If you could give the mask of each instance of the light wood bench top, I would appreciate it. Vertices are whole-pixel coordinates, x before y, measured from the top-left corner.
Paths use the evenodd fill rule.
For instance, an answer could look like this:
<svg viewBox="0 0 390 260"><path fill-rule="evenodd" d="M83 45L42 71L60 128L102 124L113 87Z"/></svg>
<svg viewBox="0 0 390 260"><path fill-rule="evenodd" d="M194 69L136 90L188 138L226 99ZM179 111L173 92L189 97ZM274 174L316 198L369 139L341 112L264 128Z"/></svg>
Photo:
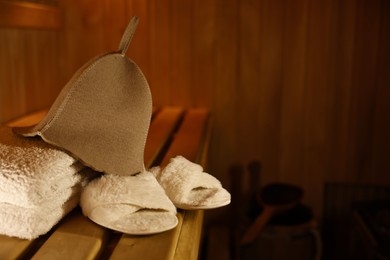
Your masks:
<svg viewBox="0 0 390 260"><path fill-rule="evenodd" d="M8 237L0 235L0 259L13 259L17 258L34 259L143 259L198 259L202 232L203 210L190 211L178 210L179 224L175 229L155 235L135 236L124 234L101 227L83 216L80 209L78 208L69 214L49 233L31 241ZM207 109L186 109L175 107L163 107L154 111L145 150L145 163L148 168L154 165L166 165L171 157L182 155L188 159L205 166L207 159L207 152L210 139L211 127L209 112ZM40 121L47 111L41 111L7 123L13 126L27 126Z"/></svg>

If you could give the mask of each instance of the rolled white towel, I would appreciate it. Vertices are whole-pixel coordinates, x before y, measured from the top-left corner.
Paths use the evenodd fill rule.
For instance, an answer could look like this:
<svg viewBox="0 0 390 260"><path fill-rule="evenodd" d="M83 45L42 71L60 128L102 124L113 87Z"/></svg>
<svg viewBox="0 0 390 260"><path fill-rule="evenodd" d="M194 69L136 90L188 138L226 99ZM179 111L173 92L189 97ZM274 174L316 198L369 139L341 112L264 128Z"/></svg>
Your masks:
<svg viewBox="0 0 390 260"><path fill-rule="evenodd" d="M11 204L24 207L33 207L40 204L45 200L51 197L58 197L59 193L66 192L72 187L80 181L80 176L76 174L84 167L73 157L38 138L23 138L13 133L10 127L0 126L0 202Z"/></svg>

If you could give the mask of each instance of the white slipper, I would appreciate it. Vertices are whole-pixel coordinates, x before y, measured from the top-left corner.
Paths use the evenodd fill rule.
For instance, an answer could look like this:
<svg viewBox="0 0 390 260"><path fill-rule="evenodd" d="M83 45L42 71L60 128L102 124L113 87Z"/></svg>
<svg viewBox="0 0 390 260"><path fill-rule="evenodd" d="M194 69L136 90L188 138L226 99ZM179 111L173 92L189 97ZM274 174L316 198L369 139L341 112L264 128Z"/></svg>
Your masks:
<svg viewBox="0 0 390 260"><path fill-rule="evenodd" d="M105 175L100 178L93 181L83 190L80 203L83 213L93 221L98 224L114 230L129 234L138 235L142 235L158 233L172 229L178 224L178 220L176 216L176 209L154 177L151 173L146 171L137 175L131 176Z"/></svg>
<svg viewBox="0 0 390 260"><path fill-rule="evenodd" d="M181 156L176 157L171 159L169 163L165 168L161 170L160 167L155 167L150 170L155 176L157 180L164 189L166 193L176 207L183 209L209 209L221 207L229 204L231 200L230 193L222 187L221 183L213 176L207 173L203 172L203 168L199 165L191 162Z"/></svg>

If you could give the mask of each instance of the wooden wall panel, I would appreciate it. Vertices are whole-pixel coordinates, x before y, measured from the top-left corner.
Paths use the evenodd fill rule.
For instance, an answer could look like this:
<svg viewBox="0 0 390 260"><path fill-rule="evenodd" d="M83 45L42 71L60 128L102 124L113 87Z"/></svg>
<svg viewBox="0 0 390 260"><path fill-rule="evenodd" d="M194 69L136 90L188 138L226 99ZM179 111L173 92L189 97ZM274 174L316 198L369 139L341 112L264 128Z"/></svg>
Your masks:
<svg viewBox="0 0 390 260"><path fill-rule="evenodd" d="M60 89L58 59L59 61L58 46L58 33L54 31L28 30L9 28L0 28L0 108L0 122L8 120L24 114L50 105Z"/></svg>
<svg viewBox="0 0 390 260"><path fill-rule="evenodd" d="M131 17L136 16L140 17L140 21L138 25L137 32L134 37L128 51L127 55L133 59L141 69L147 78L151 78L150 65L150 44L149 40L150 30L150 19L145 18L149 16L150 4L146 1L140 1L134 0L132 1L125 1L126 5L126 17L122 19L125 26L130 21ZM113 17L116 20L114 12ZM112 0L107 2L112 3ZM120 40L120 34L118 34L119 38Z"/></svg>
<svg viewBox="0 0 390 260"><path fill-rule="evenodd" d="M257 118L259 118L259 113L262 101L259 94L262 89L267 89L271 86L260 84L261 74L260 65L263 46L264 39L263 26L258 26L263 24L258 12L266 12L263 7L264 1L256 1L247 0L240 1L239 10L239 37L238 45L239 49L238 72L237 93L236 95L237 103L236 111L237 115L237 134L243 148L239 155L238 160L245 162L254 158L252 157L258 152L260 137L253 140L239 137L260 135L263 131L259 131ZM251 66L241 66L241 64L251 64Z"/></svg>
<svg viewBox="0 0 390 260"><path fill-rule="evenodd" d="M377 77L376 81L377 87L374 104L375 107L372 137L373 141L371 158L371 171L364 174L368 176L370 182L385 183L390 183L390 175L386 167L388 163L390 152L390 97L390 47L390 1L382 1L381 10L381 20L380 45L378 50Z"/></svg>
<svg viewBox="0 0 390 260"><path fill-rule="evenodd" d="M213 110L214 128L210 154L210 171L229 187L228 168L237 162L244 164L253 159L263 162L262 182L286 181L300 185L306 190L306 200L319 216L321 211L323 184L327 181L386 183L390 185L386 160L390 156L389 145L389 69L389 5L387 0L350 0L342 1L296 0L216 0L208 1L150 0L146 1L126 0L69 0L58 2L64 15L63 28L57 31L29 31L11 28L0 28L0 122L50 104L61 88L79 67L94 56L117 48L122 32L133 14L140 17L140 24L128 54L143 70L150 84L155 105L208 106Z"/></svg>
<svg viewBox="0 0 390 260"><path fill-rule="evenodd" d="M259 24L261 32L260 36L260 59L257 67L259 76L257 81L250 83L258 88L256 92L247 91L247 97L251 97L251 99L258 110L254 120L250 118L247 119L255 122L255 130L254 128L249 136L256 136L256 142L251 141L255 145L256 157L262 161L263 165L263 173L262 182L277 181L280 179L279 163L280 143L280 119L283 71L282 64L284 52L283 48L285 43L283 38L284 30L283 25L284 21L285 1L278 1L264 0L260 9L260 17ZM248 63L249 66L244 66L241 71L257 64ZM242 13L240 20L246 16ZM243 83L239 86L246 88ZM241 102L246 102L244 98Z"/></svg>
<svg viewBox="0 0 390 260"><path fill-rule="evenodd" d="M170 98L173 94L171 91L172 82L170 73L169 73L171 65L171 10L171 5L170 1L152 0L150 3L150 21L149 42L150 50L149 48L150 68L153 74L148 79L152 91L153 101L155 105L162 104L170 104Z"/></svg>
<svg viewBox="0 0 390 260"><path fill-rule="evenodd" d="M356 8L356 27L353 74L351 100L351 109L349 117L351 121L348 147L349 160L347 169L354 180L360 182L372 181L370 177L371 167L371 162L372 144L375 110L375 97L377 92L378 62L380 46L381 15L381 0L375 0L371 1L358 1Z"/></svg>
<svg viewBox="0 0 390 260"><path fill-rule="evenodd" d="M333 54L335 58L334 63L338 65L335 66L334 83L335 90L333 95L334 113L331 134L331 138L333 141L331 145L331 149L333 153L329 172L324 180L341 181L345 181L351 178L348 168L348 152L349 148L348 141L350 135L350 131L349 127L350 123L352 89L353 73L356 26L356 0L350 0L348 1L338 1L338 11L336 15L338 21L336 31L338 35L334 39L337 47Z"/></svg>
<svg viewBox="0 0 390 260"><path fill-rule="evenodd" d="M215 32L214 61L211 68L213 72L214 76L212 81L213 85L211 92L212 96L212 110L214 122L213 133L210 150L210 155L213 159L209 160L210 170L214 172L225 184L229 184L229 177L227 174L231 163L240 160L236 157L239 153L238 149L242 149L237 145L240 139L237 129L239 127L237 110L240 103L237 98L238 92L240 88L238 84L239 54L238 48L239 30L239 25L237 22L239 19L239 8L238 1L234 0L215 0L214 14L215 20Z"/></svg>
<svg viewBox="0 0 390 260"><path fill-rule="evenodd" d="M215 44L218 39L215 33L216 28L215 13L216 12L215 7L216 0L209 0L207 9L202 1L193 1L193 27L192 25L193 34L192 39L194 43L192 50L193 63L191 76L193 101L193 106L198 107L211 107L212 103L211 99L215 69L215 64L214 60L215 56Z"/></svg>
<svg viewBox="0 0 390 260"><path fill-rule="evenodd" d="M193 106L194 100L192 95L196 89L193 89L192 79L193 63L193 55L192 51L193 45L193 1L172 0L171 6L172 10L171 17L171 55L171 60L170 73L172 76L171 86L174 90L170 98L170 103L182 106Z"/></svg>
<svg viewBox="0 0 390 260"><path fill-rule="evenodd" d="M309 196L305 196L305 201L314 206L322 199L323 180L329 169L329 142L330 138L329 131L329 122L332 110L329 106L331 99L332 85L331 76L332 72L331 57L331 29L332 1L311 1L309 7L306 68L305 83L304 110L303 147L304 164L301 173L304 177L301 184ZM315 197L310 195L316 193Z"/></svg>
<svg viewBox="0 0 390 260"><path fill-rule="evenodd" d="M302 139L302 135L304 127L304 113L306 62L307 51L309 48L307 41L308 21L308 0L302 0L298 1L292 0L288 0L285 5L284 36L283 74L282 80L283 90L281 98L280 127L280 178L286 181L297 183L301 183L304 178L304 174L296 174L302 171L304 162L303 153L304 144Z"/></svg>

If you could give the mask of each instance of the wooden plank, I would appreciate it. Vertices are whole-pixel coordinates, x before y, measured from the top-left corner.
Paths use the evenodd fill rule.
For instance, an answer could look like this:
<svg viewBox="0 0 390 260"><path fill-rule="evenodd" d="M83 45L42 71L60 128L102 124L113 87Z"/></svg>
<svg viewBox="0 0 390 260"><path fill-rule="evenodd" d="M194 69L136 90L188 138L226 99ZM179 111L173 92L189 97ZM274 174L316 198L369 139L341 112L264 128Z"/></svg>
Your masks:
<svg viewBox="0 0 390 260"><path fill-rule="evenodd" d="M284 1L280 1L264 0L259 12L261 16L259 21L259 25L261 34L260 39L260 59L258 65L255 63L247 63L248 68L251 66L257 66L259 76L257 81L251 82L256 86L247 92L247 96L257 96L257 98L251 98L252 105L257 105L256 119L247 117L248 122L245 126L253 129L251 130L242 131L252 138L245 138L247 143L252 139L254 141L251 146L255 145L254 150L254 154L247 153L245 158L253 158L253 156L262 161L263 166L262 177L262 182L276 181L280 180L280 165L279 161L280 151L280 120L281 106L283 70L283 54L284 44L288 41L282 37L284 32L283 22L285 18ZM252 46L252 53L256 53L256 47ZM243 152L247 148L242 148ZM245 99L241 102L246 102ZM252 121L252 128L250 125Z"/></svg>
<svg viewBox="0 0 390 260"><path fill-rule="evenodd" d="M192 211L182 211L184 218L179 240L177 246L174 259L181 259L185 260L190 259L198 259L199 250L201 241L203 220L204 218L204 210L194 210ZM188 114L183 124L188 124L188 129L198 129L197 133L203 133L202 136L196 135L195 138L199 138L199 143L201 143L201 147L198 146L198 156L194 159L190 159L206 167L208 152L211 136L211 128L212 124L207 110L199 110ZM180 144L184 141L179 139L180 140L176 140L176 145ZM196 121L198 125L191 125Z"/></svg>
<svg viewBox="0 0 390 260"><path fill-rule="evenodd" d="M350 173L353 181L372 183L372 173L371 156L373 140L376 102L376 94L378 90L378 86L377 82L378 76L378 67L381 32L381 9L383 8L380 0L374 0L370 1L358 1L357 5L355 42L353 70L354 76L352 80L351 107L349 116L350 124L348 146L349 163L347 169Z"/></svg>
<svg viewBox="0 0 390 260"><path fill-rule="evenodd" d="M192 64L193 74L191 82L194 85L191 88L193 99L193 104L197 107L211 107L212 101L212 95L214 72L210 67L216 65L212 64L215 62L214 55L215 53L214 46L216 38L218 37L215 32L215 0L208 0L206 6L204 1L193 1L192 11L193 13L192 21L193 25L192 27L193 31L192 34L193 44L192 48L193 58ZM210 66L205 66L205 64L210 64Z"/></svg>
<svg viewBox="0 0 390 260"><path fill-rule="evenodd" d="M134 60L141 69L146 78L149 79L151 75L150 72L149 56L150 54L149 49L150 49L148 40L150 28L149 30L149 1L143 1L131 0L126 2L126 18L130 21L131 16L138 16L140 20L137 29L136 33L129 47L128 53L127 55L133 60Z"/></svg>
<svg viewBox="0 0 390 260"><path fill-rule="evenodd" d="M33 3L24 2L20 1L0 0L0 27L20 27L25 28L48 29L58 29L62 26L61 12L59 8L55 6Z"/></svg>
<svg viewBox="0 0 390 260"><path fill-rule="evenodd" d="M19 126L22 127L34 125L41 121L43 118L47 113L49 109L43 109L38 111L30 113L22 117L19 117L15 119L5 122L5 124L11 127ZM153 107L152 112L153 116L155 113L159 110L155 107ZM170 111L169 113L173 112L173 111L177 109L173 108L167 108L166 110ZM165 117L165 120L169 119Z"/></svg>
<svg viewBox="0 0 390 260"><path fill-rule="evenodd" d="M213 67L211 69L214 75L212 94L212 110L215 115L215 130L213 136L213 143L210 149L211 158L216 158L210 161L210 168L216 173L218 178L224 183L230 183L229 177L226 174L231 163L236 161L242 149L240 142L243 138L238 135L238 129L242 127L237 123L238 117L238 107L246 105L245 101L241 104L237 98L237 94L241 87L238 83L239 66L245 65L240 63L239 56L240 56L238 42L239 36L239 9L240 11L239 1L233 0L215 0L215 34L216 36L214 48L215 52L213 58Z"/></svg>
<svg viewBox="0 0 390 260"><path fill-rule="evenodd" d="M145 163L147 167L150 167L160 153L165 144L167 143L169 138L177 125L181 116L183 112L183 108L177 108L171 107L169 108L165 108L157 114L152 123L150 127L146 145L145 150Z"/></svg>
<svg viewBox="0 0 390 260"><path fill-rule="evenodd" d="M182 211L184 219L180 235L175 254L174 259L198 259L199 250L201 241L203 220L204 218L204 210L195 210L193 211ZM185 122L184 120L183 125L187 125L187 128L182 129L194 129L198 128L197 134L193 138L198 138L199 144L200 142L202 147L198 146L198 156L192 160L200 164L204 167L206 166L211 135L211 126L212 126L208 111L199 109L199 110L188 114ZM180 144L184 141L178 138L176 141L176 145ZM198 125L191 125L196 121ZM200 137L199 133L203 133ZM195 147L194 144L190 145ZM169 156L168 152L167 156Z"/></svg>
<svg viewBox="0 0 390 260"><path fill-rule="evenodd" d="M214 119L210 113L208 113L207 119L205 116L205 120L207 120L204 136L203 135L202 147L200 151L199 150L200 155L197 160L196 162L200 164L203 168L207 168L208 166L209 150L211 143L213 124L214 126Z"/></svg>
<svg viewBox="0 0 390 260"><path fill-rule="evenodd" d="M105 32L109 33L112 29L109 22L105 18L104 0L97 1L83 0L78 1L57 1L64 13L64 23L63 30L61 30L59 44L59 50L60 56L59 58L60 68L59 78L64 86L77 70L85 63L95 56L100 55L109 51L115 51L119 43L116 42L115 49L110 49L109 43L111 37L106 35Z"/></svg>
<svg viewBox="0 0 390 260"><path fill-rule="evenodd" d="M191 80L193 68L193 57L192 53L193 45L193 22L192 18L193 12L193 1L171 0L171 6L172 10L171 15L171 45L170 47L171 65L169 69L172 76L170 81L175 92L171 91L171 100L172 104L179 105L184 107L193 105L193 91L197 89L192 86L192 80Z"/></svg>
<svg viewBox="0 0 390 260"><path fill-rule="evenodd" d="M44 109L27 115L10 121L5 123L8 124L6 125L13 127L18 126L22 127L34 125L41 121L48 111L48 109Z"/></svg>
<svg viewBox="0 0 390 260"><path fill-rule="evenodd" d="M3 122L50 105L60 90L59 77L60 72L59 67L59 50L58 48L60 32L56 31L38 30L23 30L11 28L0 28L0 122Z"/></svg>
<svg viewBox="0 0 390 260"><path fill-rule="evenodd" d="M34 241L32 240L21 239L17 238L0 235L0 259L15 259L23 254L31 245Z"/></svg>
<svg viewBox="0 0 390 260"><path fill-rule="evenodd" d="M171 10L170 1L150 0L150 15L149 48L150 68L152 77L148 78L149 83L152 91L153 99L153 103L157 105L168 104L172 96L173 92L171 92L172 87L171 80L171 55L170 50L171 40Z"/></svg>
<svg viewBox="0 0 390 260"><path fill-rule="evenodd" d="M307 34L308 10L309 4L308 0L302 0L298 1L292 0L286 1L284 29L284 39L288 39L288 44L284 44L283 66L283 70L282 82L283 80L280 120L281 120L280 133L280 179L289 182L299 183L304 176L300 174L303 164L303 149L302 134L304 123L304 110L305 78L306 64L307 42L306 38Z"/></svg>
<svg viewBox="0 0 390 260"><path fill-rule="evenodd" d="M136 236L124 235L118 243L110 259L114 260L123 259L139 259L148 260L163 259L167 260L169 259L173 259L175 247L179 238L181 228L183 221L183 217L181 213L178 213L177 215L179 222L177 227L169 231L153 235L147 236Z"/></svg>
<svg viewBox="0 0 390 260"><path fill-rule="evenodd" d="M201 246L201 240L204 215L204 210L193 210L191 211L182 211L183 217L183 221L179 238L176 248L174 256L174 260L179 260L198 259L200 244Z"/></svg>
<svg viewBox="0 0 390 260"><path fill-rule="evenodd" d="M128 17L126 7L129 1L127 0L116 0L114 4L112 0L101 0L104 4L103 13L104 11L104 21L102 25L106 28L110 28L110 30L104 30L105 38L107 42L107 50L117 50L119 43L131 17Z"/></svg>
<svg viewBox="0 0 390 260"><path fill-rule="evenodd" d="M161 164L163 166L169 163L170 158L172 158L178 155L181 155L191 161L199 162L201 154L202 148L202 143L204 136L205 132L205 128L207 125L207 121L209 117L209 112L207 109L200 108L189 110L185 116L180 128L175 136L170 148L167 152Z"/></svg>
<svg viewBox="0 0 390 260"><path fill-rule="evenodd" d="M390 128L390 104L389 100L390 94L390 48L387 46L390 46L390 1L382 1L382 16L381 35L379 52L377 84L378 91L376 93L373 137L372 152L372 169L371 173L374 178L373 182L375 183L390 184L390 174L388 174L388 160L390 153L390 134L389 136Z"/></svg>
<svg viewBox="0 0 390 260"><path fill-rule="evenodd" d="M103 227L96 224L85 217L84 217L80 211L76 211L66 218L57 229L43 245L34 256L32 259L89 259L95 259L98 255L108 235L109 231Z"/></svg>
<svg viewBox="0 0 390 260"><path fill-rule="evenodd" d="M263 25L265 22L261 20L267 12L264 5L264 1L243 0L239 2L239 33L238 42L240 56L239 57L239 64L246 64L238 67L240 91L237 91L236 97L239 104L245 103L245 106L237 106L236 110L237 115L237 122L240 127L238 133L243 136L253 136L255 132L260 135L266 128L259 129L258 124L258 120L253 120L259 118L259 107L265 102L259 102L259 99L269 99L269 95L260 95L261 89L274 89L267 86L270 84L259 84L262 83L268 83L260 80L269 76L261 77L259 69L263 50L262 46L264 41L270 37L263 37ZM237 159L244 162L256 154L256 152L260 146L258 142L260 138L253 139L247 138L243 138L240 142L244 149L240 152ZM268 65L273 68L274 62ZM263 149L267 149L265 146Z"/></svg>
<svg viewBox="0 0 390 260"><path fill-rule="evenodd" d="M203 211L196 211L189 213L185 211L179 211L177 215L179 219L179 223L175 229L143 239L142 238L136 239L132 236L124 235L118 243L110 259L173 259L177 257L179 259L197 259L195 258L188 258L189 255L196 256L198 253L203 217ZM171 145L164 158L161 164L162 166L167 164L171 158L177 155L182 155L191 161L200 162L203 157L201 155L202 147L207 147L202 144L208 135L205 130L209 116L208 110L204 109L193 109L187 113L178 131L175 135Z"/></svg>
<svg viewBox="0 0 390 260"><path fill-rule="evenodd" d="M332 108L328 106L332 89L330 83L330 71L331 67L330 60L331 34L332 2L311 1L309 5L307 46L313 46L307 49L306 60L305 91L304 104L305 108L304 115L304 125L302 134L304 153L303 155L304 161L301 174L303 177L300 184L308 195L304 197L304 202L313 207L314 215L318 217L320 213L323 193L323 179L328 171L329 147L329 117Z"/></svg>
<svg viewBox="0 0 390 260"><path fill-rule="evenodd" d="M332 12L333 17L338 17L338 27L336 39L338 46L335 50L334 54L335 58L334 62L335 66L335 88L338 92L333 95L334 110L337 114L334 119L332 135L330 139L333 144L332 150L334 155L332 159L331 168L326 175L324 181L339 181L343 182L351 179L349 166L348 165L349 137L351 133L350 122L352 94L355 87L353 83L354 76L353 72L354 68L354 54L356 35L356 30L357 8L358 1L338 1L338 13Z"/></svg>

